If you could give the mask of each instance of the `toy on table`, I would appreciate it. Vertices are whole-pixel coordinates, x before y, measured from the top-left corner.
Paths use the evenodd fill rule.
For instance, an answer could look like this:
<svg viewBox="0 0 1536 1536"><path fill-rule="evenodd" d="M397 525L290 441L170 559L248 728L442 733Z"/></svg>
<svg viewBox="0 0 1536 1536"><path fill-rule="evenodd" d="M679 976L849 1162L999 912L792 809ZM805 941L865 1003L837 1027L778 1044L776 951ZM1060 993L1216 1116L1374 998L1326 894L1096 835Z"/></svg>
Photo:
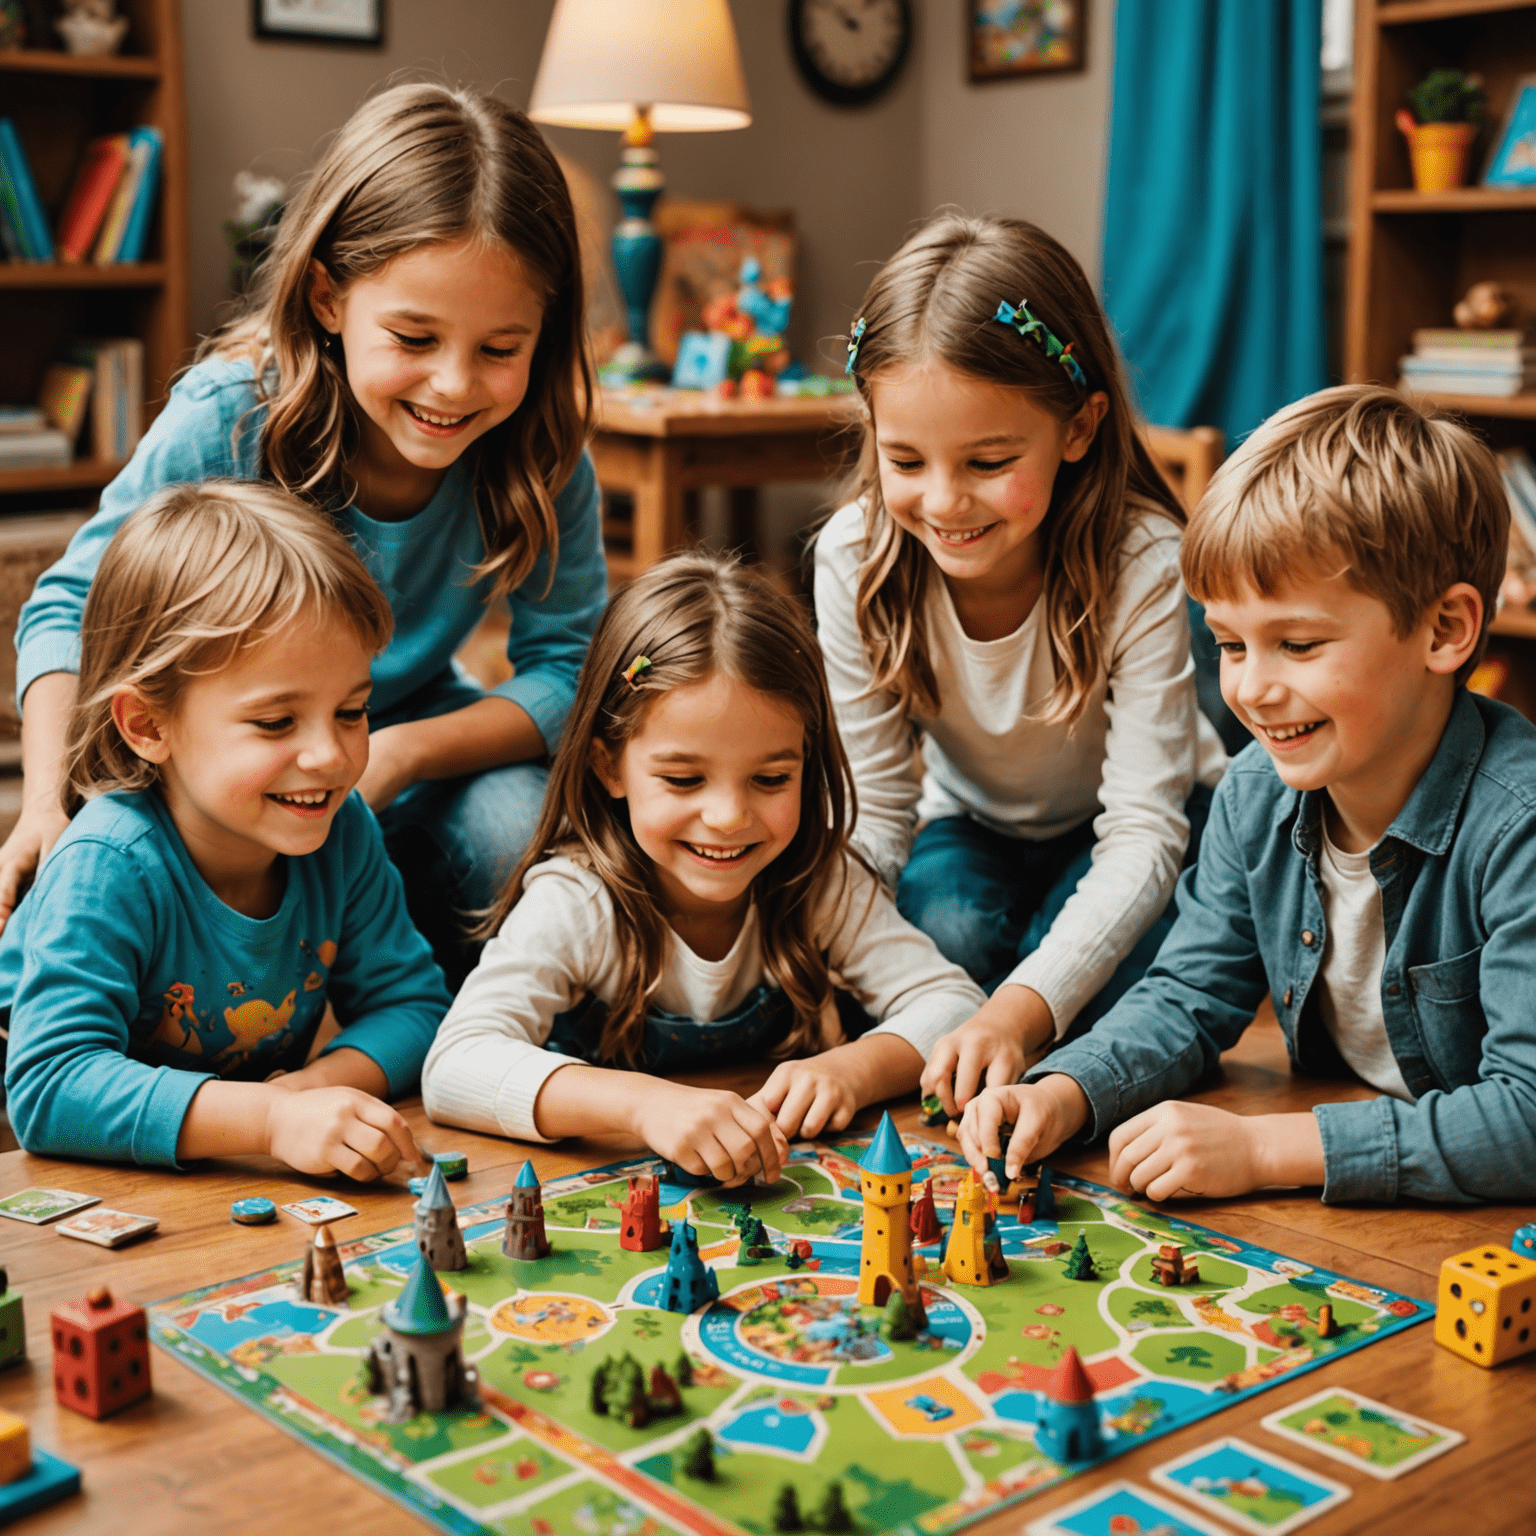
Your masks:
<svg viewBox="0 0 1536 1536"><path fill-rule="evenodd" d="M1039 1396L1035 1439L1036 1447L1056 1461L1069 1463L1093 1460L1102 1454L1104 1447L1093 1390L1075 1347L1069 1344Z"/></svg>
<svg viewBox="0 0 1536 1536"><path fill-rule="evenodd" d="M1442 1262L1434 1328L1434 1341L1480 1366L1490 1367L1536 1350L1536 1261L1495 1244L1454 1255Z"/></svg>
<svg viewBox="0 0 1536 1536"><path fill-rule="evenodd" d="M929 1093L920 1099L920 1124L926 1128L937 1128L947 1124L948 1116L938 1095Z"/></svg>
<svg viewBox="0 0 1536 1536"><path fill-rule="evenodd" d="M858 1295L860 1305L884 1306L892 1290L901 1293L918 1329L926 1326L927 1318L913 1266L911 1248L910 1198L913 1163L887 1111L859 1165L863 1210Z"/></svg>
<svg viewBox="0 0 1536 1536"><path fill-rule="evenodd" d="M7 1270L0 1266L0 1368L16 1363L25 1358L25 1331L23 1301L21 1294L10 1289Z"/></svg>
<svg viewBox="0 0 1536 1536"><path fill-rule="evenodd" d="M952 1283L988 1287L1008 1278L1010 1271L1002 1253L1001 1241L988 1206L987 1192L973 1172L967 1171L957 1190L953 1220L943 1262L943 1273Z"/></svg>
<svg viewBox="0 0 1536 1536"><path fill-rule="evenodd" d="M15 1414L0 1410L0 1523L7 1523L80 1491L80 1476L78 1469L45 1451L31 1446L28 1424Z"/></svg>
<svg viewBox="0 0 1536 1536"><path fill-rule="evenodd" d="M687 1315L719 1297L718 1278L699 1256L697 1235L691 1223L684 1218L672 1223L670 1248L666 1269L662 1279L661 1307L669 1311Z"/></svg>
<svg viewBox="0 0 1536 1536"><path fill-rule="evenodd" d="M454 1292L451 1304L424 1256L420 1258L400 1294L381 1308L382 1329L372 1342L364 1367L369 1391L388 1396L387 1422L402 1423L428 1411L444 1411L455 1408L481 1409L477 1373L463 1359L461 1343L467 1308L467 1298Z"/></svg>
<svg viewBox="0 0 1536 1536"><path fill-rule="evenodd" d="M1198 1261L1184 1259L1182 1245L1169 1243L1160 1245L1158 1253L1152 1260L1153 1278L1166 1287L1194 1283L1199 1280Z"/></svg>
<svg viewBox="0 0 1536 1536"><path fill-rule="evenodd" d="M236 1224L251 1225L260 1225L275 1222L277 1214L277 1208L274 1202L264 1197L246 1197L234 1201L231 1206L231 1221Z"/></svg>
<svg viewBox="0 0 1536 1536"><path fill-rule="evenodd" d="M1524 1258L1536 1259L1536 1224L1526 1224L1518 1228L1513 1235L1510 1246L1517 1255Z"/></svg>
<svg viewBox="0 0 1536 1536"><path fill-rule="evenodd" d="M551 1248L546 1235L541 1186L530 1161L526 1159L507 1202L502 1250L505 1256L520 1260L535 1260L548 1256Z"/></svg>
<svg viewBox="0 0 1536 1536"><path fill-rule="evenodd" d="M778 1256L772 1245L763 1222L748 1211L741 1220L737 1263L742 1266L755 1266L764 1259Z"/></svg>
<svg viewBox="0 0 1536 1536"><path fill-rule="evenodd" d="M1316 1324L1316 1334L1319 1339L1327 1339L1336 1336L1339 1329L1334 1317L1332 1305L1327 1302L1319 1303Z"/></svg>
<svg viewBox="0 0 1536 1536"><path fill-rule="evenodd" d="M627 1194L621 1210L620 1248L636 1252L652 1251L663 1247L670 1235L668 1225L661 1221L659 1213L659 1180L655 1174L638 1174L629 1176Z"/></svg>
<svg viewBox="0 0 1536 1536"><path fill-rule="evenodd" d="M151 1378L146 1319L142 1307L116 1298L104 1284L81 1296L51 1311L55 1396L60 1403L93 1418L102 1419L150 1394Z"/></svg>
<svg viewBox="0 0 1536 1536"><path fill-rule="evenodd" d="M458 1181L467 1177L468 1169L467 1154L459 1151L446 1151L430 1154L434 1169L439 1170L444 1178L450 1181Z"/></svg>
<svg viewBox="0 0 1536 1536"><path fill-rule="evenodd" d="M943 1228L936 1209L931 1178L923 1183L921 1193L911 1207L909 1222L914 1240L919 1246L940 1240L943 1236Z"/></svg>
<svg viewBox="0 0 1536 1536"><path fill-rule="evenodd" d="M716 1476L713 1436L707 1428L702 1427L685 1443L682 1470L685 1476L699 1480L713 1482Z"/></svg>
<svg viewBox="0 0 1536 1536"><path fill-rule="evenodd" d="M321 1305L340 1306L346 1303L350 1290L333 1235L328 1225L322 1224L315 1229L312 1241L306 1249L298 1292L301 1299Z"/></svg>
<svg viewBox="0 0 1536 1536"><path fill-rule="evenodd" d="M589 1385L589 1405L593 1412L622 1420L632 1428L644 1428L652 1419L680 1415L685 1407L679 1381L658 1364L652 1368L648 1384L642 1366L626 1352L616 1359L606 1355L594 1372Z"/></svg>
<svg viewBox="0 0 1536 1536"><path fill-rule="evenodd" d="M418 1251L435 1271L459 1271L468 1267L468 1260L455 1206L446 1188L445 1177L441 1164L434 1162L421 1195L414 1207L413 1216L414 1237Z"/></svg>
<svg viewBox="0 0 1536 1536"><path fill-rule="evenodd" d="M1092 1256L1088 1248L1085 1233L1080 1230L1068 1258L1064 1271L1065 1278L1074 1280L1091 1281L1099 1278Z"/></svg>
<svg viewBox="0 0 1536 1536"><path fill-rule="evenodd" d="M788 279L780 277L764 284L759 259L748 255L741 264L737 290L716 296L703 307L706 332L688 331L681 336L671 383L677 388L713 390L727 397L768 398L775 393L774 379L791 365L784 337L794 297Z"/></svg>
<svg viewBox="0 0 1536 1536"><path fill-rule="evenodd" d="M773 1531L784 1533L800 1532L805 1529L804 1518L800 1509L797 1490L794 1484L786 1481L780 1484L776 1492L771 1517Z"/></svg>
<svg viewBox="0 0 1536 1536"><path fill-rule="evenodd" d="M1033 1168L1026 1167L1021 1176L1022 1185L1019 1197L1018 1220L1021 1225L1030 1225L1039 1221L1055 1220L1056 1212L1050 1169L1042 1163Z"/></svg>

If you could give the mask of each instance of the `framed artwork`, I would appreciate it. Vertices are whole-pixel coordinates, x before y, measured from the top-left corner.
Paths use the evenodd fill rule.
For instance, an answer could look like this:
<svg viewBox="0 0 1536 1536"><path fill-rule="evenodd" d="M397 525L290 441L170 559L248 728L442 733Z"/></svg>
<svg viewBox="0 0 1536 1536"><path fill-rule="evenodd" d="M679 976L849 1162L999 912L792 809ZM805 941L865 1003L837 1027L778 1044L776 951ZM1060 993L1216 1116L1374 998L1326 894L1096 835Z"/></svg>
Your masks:
<svg viewBox="0 0 1536 1536"><path fill-rule="evenodd" d="M254 36L264 39L377 47L384 44L384 0L252 0Z"/></svg>
<svg viewBox="0 0 1536 1536"><path fill-rule="evenodd" d="M1482 178L1483 185L1490 187L1517 188L1536 186L1536 75L1525 75L1515 83L1511 104Z"/></svg>
<svg viewBox="0 0 1536 1536"><path fill-rule="evenodd" d="M1039 74L1081 71L1085 66L1086 0L968 0L968 40L969 80L977 82Z"/></svg>

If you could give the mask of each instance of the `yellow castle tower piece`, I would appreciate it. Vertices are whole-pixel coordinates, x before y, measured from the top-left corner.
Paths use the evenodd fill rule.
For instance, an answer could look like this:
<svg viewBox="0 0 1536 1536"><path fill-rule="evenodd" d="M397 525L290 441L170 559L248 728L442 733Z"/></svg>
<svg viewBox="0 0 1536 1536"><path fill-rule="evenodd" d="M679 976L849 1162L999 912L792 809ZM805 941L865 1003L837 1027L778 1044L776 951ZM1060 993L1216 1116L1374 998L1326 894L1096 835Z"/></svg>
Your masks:
<svg viewBox="0 0 1536 1536"><path fill-rule="evenodd" d="M1008 1269L1002 1257L1000 1239L987 1235L988 1197L985 1188L972 1172L967 1172L958 1187L951 1230L944 1257L943 1274L954 1284L987 1286L1008 1277Z"/></svg>
<svg viewBox="0 0 1536 1536"><path fill-rule="evenodd" d="M900 1291L912 1307L921 1304L912 1262L909 1208L912 1177L911 1161L887 1112L859 1166L864 1213L859 1276L858 1301L863 1305L884 1306L893 1291Z"/></svg>

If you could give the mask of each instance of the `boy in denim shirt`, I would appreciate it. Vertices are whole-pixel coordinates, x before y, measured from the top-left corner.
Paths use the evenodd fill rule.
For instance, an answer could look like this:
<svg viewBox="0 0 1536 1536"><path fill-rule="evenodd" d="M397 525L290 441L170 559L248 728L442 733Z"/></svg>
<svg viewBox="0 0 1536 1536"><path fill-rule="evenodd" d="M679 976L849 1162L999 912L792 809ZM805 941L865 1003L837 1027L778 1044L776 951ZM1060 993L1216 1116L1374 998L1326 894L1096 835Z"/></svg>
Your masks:
<svg viewBox="0 0 1536 1536"><path fill-rule="evenodd" d="M1177 923L1147 975L1091 1030L1036 1065L1019 1085L989 1089L966 1107L959 1138L973 1167L998 1154L1002 1122L1015 1125L1005 1156L1011 1174L1073 1137L1108 1133L1113 1181L1157 1201L1180 1195L1227 1197L1268 1185L1322 1185L1324 1201L1519 1200L1536 1196L1536 726L1461 686L1481 655L1505 563L1509 507L1494 457L1460 425L1427 416L1387 389L1350 386L1323 391L1286 409L1261 427L1219 472L1187 529L1181 566L1222 650L1222 695L1258 739L1235 760L1217 792L1197 866L1180 879ZM1238 1039L1269 992L1295 1066L1314 1072L1351 1068L1382 1095L1296 1114L1244 1115L1177 1101Z"/></svg>

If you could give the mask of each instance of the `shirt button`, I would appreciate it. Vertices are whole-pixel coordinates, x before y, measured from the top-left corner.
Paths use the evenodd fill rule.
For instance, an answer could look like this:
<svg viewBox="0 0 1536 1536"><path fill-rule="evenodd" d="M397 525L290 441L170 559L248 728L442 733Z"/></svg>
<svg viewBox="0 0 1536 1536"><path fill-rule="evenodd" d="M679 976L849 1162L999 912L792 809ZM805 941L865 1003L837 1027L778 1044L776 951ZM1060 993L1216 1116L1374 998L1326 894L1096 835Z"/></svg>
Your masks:
<svg viewBox="0 0 1536 1536"><path fill-rule="evenodd" d="M1308 947L1312 947L1316 941L1314 933L1310 930L1304 930L1301 935L1301 940L1304 946Z"/></svg>
<svg viewBox="0 0 1536 1536"><path fill-rule="evenodd" d="M1396 982L1391 982L1386 989L1388 995L1394 997L1398 996L1400 992L1400 985Z"/></svg>
<svg viewBox="0 0 1536 1536"><path fill-rule="evenodd" d="M1282 999L1282 1006L1288 1008L1292 1005L1293 989L1288 987L1285 992Z"/></svg>

